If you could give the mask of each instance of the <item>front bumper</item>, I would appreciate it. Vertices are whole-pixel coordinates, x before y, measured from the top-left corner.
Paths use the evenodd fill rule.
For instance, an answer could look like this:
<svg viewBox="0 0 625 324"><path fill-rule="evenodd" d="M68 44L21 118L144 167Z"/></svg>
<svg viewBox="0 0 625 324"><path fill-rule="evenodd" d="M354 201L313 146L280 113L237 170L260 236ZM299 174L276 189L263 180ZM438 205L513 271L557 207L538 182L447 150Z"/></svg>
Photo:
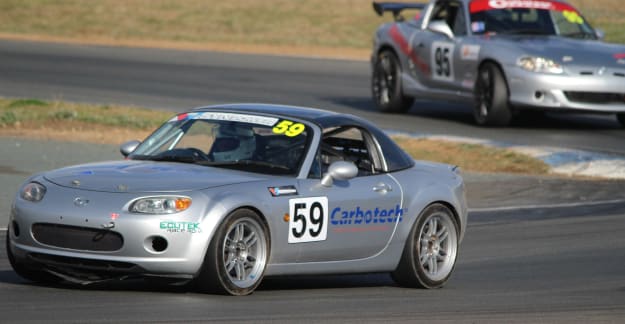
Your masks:
<svg viewBox="0 0 625 324"><path fill-rule="evenodd" d="M83 272L114 275L123 274L133 274L188 278L197 274L201 267L207 247L220 216L207 214L206 199L201 193L194 193L194 203L187 211L172 215L146 215L132 214L122 209L126 203L137 197L137 194L89 192L61 187L47 182L46 186L54 187L41 202L33 203L16 198L11 212L8 232L11 251L17 263L38 266L67 274ZM78 207L73 204L73 197L84 196L90 201L88 206Z"/></svg>
<svg viewBox="0 0 625 324"><path fill-rule="evenodd" d="M510 92L510 103L517 107L529 107L559 110L569 110L604 113L625 113L625 74L607 71L601 74L585 75L580 74L574 75L556 75L528 72L515 66L506 68L506 75Z"/></svg>

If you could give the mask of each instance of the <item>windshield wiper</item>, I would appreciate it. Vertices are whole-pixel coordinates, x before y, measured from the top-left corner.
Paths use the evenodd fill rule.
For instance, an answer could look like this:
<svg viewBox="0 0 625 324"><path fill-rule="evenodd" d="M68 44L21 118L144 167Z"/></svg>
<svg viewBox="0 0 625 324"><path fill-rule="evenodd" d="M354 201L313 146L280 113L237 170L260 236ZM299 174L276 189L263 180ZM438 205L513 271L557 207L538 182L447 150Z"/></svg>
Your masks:
<svg viewBox="0 0 625 324"><path fill-rule="evenodd" d="M571 33L561 34L561 36L566 37L572 38L591 39L596 39L596 37L594 34L581 31L579 32L575 32Z"/></svg>
<svg viewBox="0 0 625 324"><path fill-rule="evenodd" d="M145 160L163 162L171 162L190 163L194 163L203 162L197 160L190 156L170 155L158 155L154 156L146 155L140 155L138 156L132 156L132 160Z"/></svg>
<svg viewBox="0 0 625 324"><path fill-rule="evenodd" d="M235 167L237 168L243 166L257 167L266 168L281 172L291 173L293 171L289 167L282 165L275 164L264 161L252 160L239 160L235 161L199 161L198 164L209 166L222 167Z"/></svg>
<svg viewBox="0 0 625 324"><path fill-rule="evenodd" d="M544 30L536 29L514 29L510 30L500 31L500 33L505 34L515 35L519 34L538 35L553 35L553 33Z"/></svg>

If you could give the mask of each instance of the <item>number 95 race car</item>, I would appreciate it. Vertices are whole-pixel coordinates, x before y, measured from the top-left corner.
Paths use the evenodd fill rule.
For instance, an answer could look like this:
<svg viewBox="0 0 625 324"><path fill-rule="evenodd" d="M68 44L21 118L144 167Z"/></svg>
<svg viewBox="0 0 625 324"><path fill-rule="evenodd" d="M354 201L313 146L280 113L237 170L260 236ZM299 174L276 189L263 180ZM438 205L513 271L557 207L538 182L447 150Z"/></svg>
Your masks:
<svg viewBox="0 0 625 324"><path fill-rule="evenodd" d="M369 122L354 116L307 108L256 104L240 104L204 107L174 116L143 141L130 141L120 147L125 160L72 166L34 175L20 187L11 209L6 246L11 266L21 277L38 282L62 281L81 284L137 277L158 277L191 282L201 291L237 295L249 294L258 286L264 276L390 272L397 283L410 287L436 288L445 285L453 271L467 224L467 210L463 180L456 166L414 161L380 130Z"/></svg>
<svg viewBox="0 0 625 324"><path fill-rule="evenodd" d="M372 93L374 100L382 111L399 113L407 111L417 98L453 100L472 103L474 119L478 125L502 126L509 124L516 114L530 111L615 113L619 122L625 126L625 46L601 42L603 32L593 29L577 10L565 2L553 0L433 0L429 3L374 3L374 9L380 15L388 11L394 14L395 22L383 24L375 31L372 58ZM415 19L403 19L401 12L407 9L421 10Z"/></svg>

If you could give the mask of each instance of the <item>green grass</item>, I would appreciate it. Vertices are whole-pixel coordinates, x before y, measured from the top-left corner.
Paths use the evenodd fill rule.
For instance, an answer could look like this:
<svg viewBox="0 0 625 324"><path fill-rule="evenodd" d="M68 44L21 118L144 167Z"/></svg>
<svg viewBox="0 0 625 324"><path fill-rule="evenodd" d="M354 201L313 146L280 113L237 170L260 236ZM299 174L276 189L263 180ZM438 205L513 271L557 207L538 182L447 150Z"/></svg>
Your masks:
<svg viewBox="0 0 625 324"><path fill-rule="evenodd" d="M160 111L137 107L84 104L56 101L50 102L32 99L0 99L0 137L4 134L14 134L10 132L18 128L26 136L33 133L27 130L35 130L40 133L45 132L48 138L53 138L64 129L71 128L82 135L80 140L119 145L123 141L114 133L121 133L128 138L142 138L151 130L157 127L173 115L173 112ZM486 172L501 172L531 174L546 174L550 168L542 161L512 151L475 144L458 143L394 136L394 140L405 150L415 158L458 165L464 170ZM60 140L68 140L68 137L61 137Z"/></svg>
<svg viewBox="0 0 625 324"><path fill-rule="evenodd" d="M131 128L145 130L157 127L165 120L173 115L173 113L142 108L122 106L97 105L73 103L57 101L49 102L33 99L19 99L15 100L5 99L0 99L0 127L13 127L27 124L56 123L64 121L72 121L96 124L115 127Z"/></svg>
<svg viewBox="0 0 625 324"><path fill-rule="evenodd" d="M212 43L247 44L278 46L294 46L357 49L365 50L370 48L373 31L380 23L393 19L388 15L380 19L372 10L371 1L363 0L227 0L127 0L0 0L0 33L24 35L38 35L76 39L80 40L101 39L124 41L155 41L202 44ZM625 7L621 0L573 0L571 1L593 25L606 31L608 41L625 43Z"/></svg>

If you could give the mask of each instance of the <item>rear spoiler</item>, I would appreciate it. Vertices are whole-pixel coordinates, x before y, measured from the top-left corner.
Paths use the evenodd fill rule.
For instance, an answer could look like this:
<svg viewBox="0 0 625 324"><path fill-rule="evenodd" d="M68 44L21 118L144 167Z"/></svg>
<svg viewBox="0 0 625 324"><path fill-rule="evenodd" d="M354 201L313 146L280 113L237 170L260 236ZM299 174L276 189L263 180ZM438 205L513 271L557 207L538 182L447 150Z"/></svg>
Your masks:
<svg viewBox="0 0 625 324"><path fill-rule="evenodd" d="M384 13L388 11L392 12L394 17L395 21L402 21L403 17L400 14L402 10L409 9L416 9L420 10L424 9L427 5L426 3L404 3L386 2L382 3L378 2L373 2L373 9L379 16L383 16Z"/></svg>

